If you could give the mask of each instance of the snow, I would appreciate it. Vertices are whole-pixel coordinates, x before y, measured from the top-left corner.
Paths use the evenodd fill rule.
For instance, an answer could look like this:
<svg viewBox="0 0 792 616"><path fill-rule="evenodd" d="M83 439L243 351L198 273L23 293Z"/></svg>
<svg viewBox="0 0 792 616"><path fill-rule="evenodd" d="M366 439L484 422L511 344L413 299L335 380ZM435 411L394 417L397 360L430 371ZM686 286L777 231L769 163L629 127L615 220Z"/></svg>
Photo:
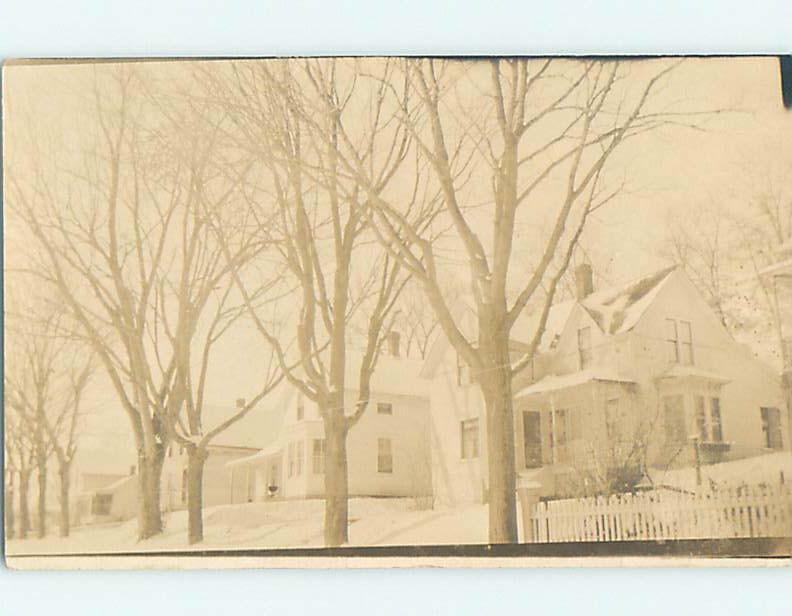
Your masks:
<svg viewBox="0 0 792 616"><path fill-rule="evenodd" d="M556 376L554 375L546 377L522 389L515 394L516 397L558 390L584 384L593 381L610 381L615 382L630 383L635 382L630 379L619 376L616 372L611 370L593 368L569 374Z"/></svg>
<svg viewBox="0 0 792 616"><path fill-rule="evenodd" d="M755 485L763 482L772 483L778 483L783 472L784 481L792 481L792 453L787 451L746 458L732 461L701 466L703 485L722 485L735 486L743 484ZM671 470L652 469L649 473L653 484L658 487L664 487L695 492L697 486L696 470L693 466Z"/></svg>
<svg viewBox="0 0 792 616"><path fill-rule="evenodd" d="M68 539L50 535L43 539L7 540L6 555L135 552L179 550L323 547L324 501L313 500L276 501L212 507L204 511L204 542L193 546L187 544L187 518L185 510L167 515L165 531L159 536L140 542L136 538L137 522L133 520L123 523L78 527ZM472 505L454 508L419 509L411 498L352 498L350 502L350 546L468 544L487 543L488 513L486 505Z"/></svg>
<svg viewBox="0 0 792 616"><path fill-rule="evenodd" d="M590 294L581 302L605 333L616 334L631 330L654 300L662 286L676 268L671 266L632 282L617 290L607 289Z"/></svg>

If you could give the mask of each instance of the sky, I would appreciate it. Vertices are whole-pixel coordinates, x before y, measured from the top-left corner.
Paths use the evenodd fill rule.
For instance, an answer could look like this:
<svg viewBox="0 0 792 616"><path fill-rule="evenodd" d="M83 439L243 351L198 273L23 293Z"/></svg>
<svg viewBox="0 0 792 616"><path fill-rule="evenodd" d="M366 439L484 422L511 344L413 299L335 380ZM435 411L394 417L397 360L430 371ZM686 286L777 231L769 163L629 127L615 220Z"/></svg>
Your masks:
<svg viewBox="0 0 792 616"><path fill-rule="evenodd" d="M778 60L771 57L689 58L677 67L655 102L660 107L718 111L702 120L700 128L668 127L625 144L609 163L609 172L626 180L625 189L613 202L593 215L582 241L595 270L597 285L616 285L667 265L659 251L670 216L683 223L700 204L713 203L725 213L741 212L756 195L758 186L766 176L783 177L783 168L792 168L792 112L782 108ZM94 68L90 65L11 65L4 68L5 160L12 165L17 151L26 149L34 132L53 138L64 164L78 158L85 134L96 129L84 112L86 90L90 86ZM94 459L126 469L133 454L128 424L105 379L98 375L91 391L83 448L95 453ZM250 324L239 324L219 345L212 380L211 403L230 404L255 386L257 367L265 356L251 341L255 339ZM15 242L25 242L25 236L6 211L6 268L17 268ZM186 64L156 63L149 65L154 74L166 77L191 68ZM643 60L630 65L630 73L638 76L670 62L666 60ZM534 240L528 231L515 238L516 253ZM14 285L14 274L6 275L6 285ZM454 263L453 248L446 256Z"/></svg>

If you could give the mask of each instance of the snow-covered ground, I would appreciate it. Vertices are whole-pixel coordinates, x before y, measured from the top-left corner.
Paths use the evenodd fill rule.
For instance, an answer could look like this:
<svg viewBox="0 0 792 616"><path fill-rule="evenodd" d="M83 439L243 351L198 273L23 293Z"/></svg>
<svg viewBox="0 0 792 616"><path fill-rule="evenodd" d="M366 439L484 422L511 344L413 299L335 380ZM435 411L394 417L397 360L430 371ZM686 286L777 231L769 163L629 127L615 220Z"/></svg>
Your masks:
<svg viewBox="0 0 792 616"><path fill-rule="evenodd" d="M193 549L232 549L322 547L323 501L319 500L282 501L220 506L207 509L204 513L204 542L190 547L186 540L187 517L184 511L168 514L164 534L145 541L137 542L135 520L118 524L75 528L69 538L50 536L43 539L8 540L7 555L98 553L157 551ZM358 546L381 545L423 545L487 543L487 505L474 505L453 509L418 510L411 499L362 498L350 500L350 545Z"/></svg>

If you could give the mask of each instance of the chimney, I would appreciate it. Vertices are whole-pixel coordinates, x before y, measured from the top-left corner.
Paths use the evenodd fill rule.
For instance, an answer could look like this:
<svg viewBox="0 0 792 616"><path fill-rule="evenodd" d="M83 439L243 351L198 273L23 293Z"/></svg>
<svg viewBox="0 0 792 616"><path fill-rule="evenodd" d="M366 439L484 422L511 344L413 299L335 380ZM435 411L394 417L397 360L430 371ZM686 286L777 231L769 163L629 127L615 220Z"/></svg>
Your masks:
<svg viewBox="0 0 792 616"><path fill-rule="evenodd" d="M591 265L585 263L576 267L574 271L576 292L576 296L577 300L582 300L593 292L593 271Z"/></svg>
<svg viewBox="0 0 792 616"><path fill-rule="evenodd" d="M394 357L400 357L400 336L399 332L395 331L390 331L388 335L388 346L389 354Z"/></svg>

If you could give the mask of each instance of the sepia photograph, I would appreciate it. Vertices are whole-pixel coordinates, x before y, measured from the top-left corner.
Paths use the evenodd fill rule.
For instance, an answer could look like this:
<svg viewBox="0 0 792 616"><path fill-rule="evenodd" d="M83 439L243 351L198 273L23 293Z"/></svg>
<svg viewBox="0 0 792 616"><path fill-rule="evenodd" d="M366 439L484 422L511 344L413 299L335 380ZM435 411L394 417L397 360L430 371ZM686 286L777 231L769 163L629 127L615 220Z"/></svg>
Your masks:
<svg viewBox="0 0 792 616"><path fill-rule="evenodd" d="M786 562L792 553L792 182L792 93L783 97L785 57L736 57L322 57L255 59L12 61L3 67L4 413L4 521L6 561L11 568L112 567L116 559L156 568L200 560L204 565L333 566L332 559L362 559L366 565L535 566L557 557L584 564L604 558L714 561L736 558Z"/></svg>

